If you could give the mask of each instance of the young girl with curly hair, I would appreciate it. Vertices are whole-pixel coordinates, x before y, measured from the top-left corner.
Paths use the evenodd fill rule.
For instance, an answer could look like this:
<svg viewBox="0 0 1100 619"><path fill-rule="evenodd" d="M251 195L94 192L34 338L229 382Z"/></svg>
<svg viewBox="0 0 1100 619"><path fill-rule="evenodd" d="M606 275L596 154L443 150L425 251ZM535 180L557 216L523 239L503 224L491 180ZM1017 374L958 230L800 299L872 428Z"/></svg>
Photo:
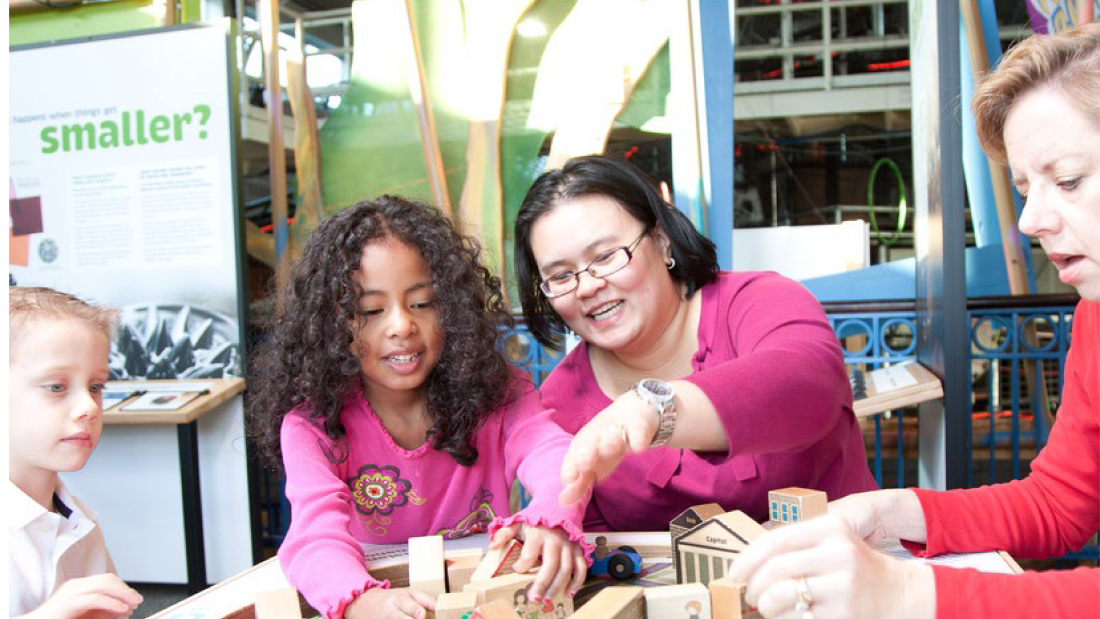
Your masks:
<svg viewBox="0 0 1100 619"><path fill-rule="evenodd" d="M526 542L515 571L541 564L530 594L535 598L576 591L584 580L587 552L580 526L583 507L558 505L560 464L572 438L551 421L530 381L509 365L495 345L498 325L507 318L498 281L480 262L477 241L458 234L448 219L432 207L388 195L347 208L319 224L294 267L268 340L259 348L248 408L261 450L275 466L284 465L293 520L278 554L287 578L327 618L423 619L435 600L420 591L388 588L390 583L373 579L364 565L361 543L401 543L411 537L438 534L450 539L489 530L496 548L515 536ZM509 491L517 476L534 498L526 508L508 518Z"/></svg>

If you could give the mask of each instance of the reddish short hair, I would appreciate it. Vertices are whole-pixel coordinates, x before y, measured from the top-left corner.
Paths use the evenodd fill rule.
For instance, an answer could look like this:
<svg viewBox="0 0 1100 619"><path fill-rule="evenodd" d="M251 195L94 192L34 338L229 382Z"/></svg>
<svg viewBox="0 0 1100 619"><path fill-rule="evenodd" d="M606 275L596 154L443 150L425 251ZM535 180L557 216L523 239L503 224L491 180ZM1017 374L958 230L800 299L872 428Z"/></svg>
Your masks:
<svg viewBox="0 0 1100 619"><path fill-rule="evenodd" d="M1003 133L1006 119L1013 106L1024 95L1038 88L1050 88L1066 94L1072 103L1094 122L1100 123L1100 22L1082 25L1058 34L1032 36L1015 45L1002 59L998 67L985 76L976 90L972 102L978 137L982 146L990 156L1004 163L1006 156Z"/></svg>

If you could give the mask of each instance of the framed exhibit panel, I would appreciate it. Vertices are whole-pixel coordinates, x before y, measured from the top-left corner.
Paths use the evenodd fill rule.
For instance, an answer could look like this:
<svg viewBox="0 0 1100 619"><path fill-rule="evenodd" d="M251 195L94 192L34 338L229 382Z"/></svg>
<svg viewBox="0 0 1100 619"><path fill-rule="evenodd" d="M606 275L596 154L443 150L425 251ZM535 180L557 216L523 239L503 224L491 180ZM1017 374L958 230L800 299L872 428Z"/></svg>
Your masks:
<svg viewBox="0 0 1100 619"><path fill-rule="evenodd" d="M163 29L113 37L13 48L9 57L9 188L11 220L9 231L9 284L48 286L121 309L123 325L112 351L112 378L220 378L241 374L242 283L234 149L236 141L235 100L232 95L228 21L206 26Z"/></svg>
<svg viewBox="0 0 1100 619"><path fill-rule="evenodd" d="M195 381L239 377L243 371L242 330L246 304L237 181L237 100L231 19L218 22L11 48L9 59L9 285L50 286L120 310L120 325L110 353L111 380L178 379ZM239 394L223 407L226 412L195 428L198 458L212 458L201 466L201 527L192 535L179 489L181 449L188 449L172 426L106 426L99 448L82 471L64 477L68 486L97 510L121 576L132 581L206 584L236 573L253 563L253 544L243 416ZM187 570L184 526L188 542L206 546L204 573Z"/></svg>

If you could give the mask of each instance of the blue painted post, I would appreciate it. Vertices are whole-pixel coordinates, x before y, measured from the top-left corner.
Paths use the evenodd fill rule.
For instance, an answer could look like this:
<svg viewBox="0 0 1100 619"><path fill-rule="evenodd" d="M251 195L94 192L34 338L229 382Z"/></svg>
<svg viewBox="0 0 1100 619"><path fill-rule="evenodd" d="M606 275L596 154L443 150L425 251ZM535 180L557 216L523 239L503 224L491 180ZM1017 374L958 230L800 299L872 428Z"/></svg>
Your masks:
<svg viewBox="0 0 1100 619"><path fill-rule="evenodd" d="M734 164L733 111L733 61L734 53L731 22L733 15L728 2L699 2L697 11L692 11L695 33L696 58L700 60L702 80L697 81L698 100L704 109L699 111L702 166L701 180L703 203L707 205L707 231L709 237L717 246L720 268L727 270L732 268L732 251Z"/></svg>
<svg viewBox="0 0 1100 619"><path fill-rule="evenodd" d="M1000 243L997 214L987 158L977 140L974 115L969 105L975 88L975 81L970 62L970 51L964 24L960 15L960 60L964 169L974 228L976 244L980 247ZM988 66L995 67L1001 56L999 39L996 29L996 15L992 0L976 0L981 18L984 39L988 57Z"/></svg>

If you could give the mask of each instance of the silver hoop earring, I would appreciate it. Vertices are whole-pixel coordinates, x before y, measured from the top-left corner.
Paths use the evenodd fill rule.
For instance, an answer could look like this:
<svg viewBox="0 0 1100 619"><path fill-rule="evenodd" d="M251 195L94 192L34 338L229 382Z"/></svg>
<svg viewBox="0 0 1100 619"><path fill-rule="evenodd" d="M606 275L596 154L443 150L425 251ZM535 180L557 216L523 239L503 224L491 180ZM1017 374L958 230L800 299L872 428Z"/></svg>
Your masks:
<svg viewBox="0 0 1100 619"><path fill-rule="evenodd" d="M670 260L667 264L667 266L668 270L672 270L675 267L676 263L675 258L671 257L670 256Z"/></svg>

